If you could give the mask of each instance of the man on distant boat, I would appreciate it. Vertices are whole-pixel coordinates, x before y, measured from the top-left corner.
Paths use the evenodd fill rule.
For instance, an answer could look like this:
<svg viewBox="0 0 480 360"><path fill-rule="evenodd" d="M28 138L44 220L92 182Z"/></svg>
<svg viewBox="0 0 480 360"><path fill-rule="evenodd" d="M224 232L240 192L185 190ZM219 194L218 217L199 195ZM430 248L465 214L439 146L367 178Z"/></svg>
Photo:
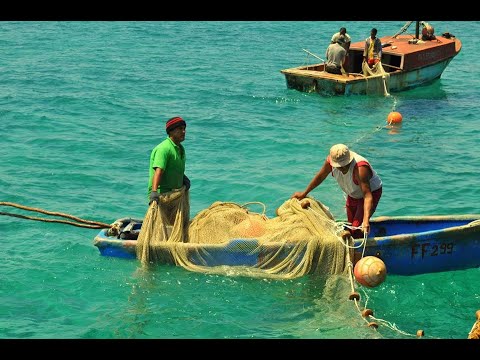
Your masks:
<svg viewBox="0 0 480 360"><path fill-rule="evenodd" d="M381 62L382 52L382 47L381 40L376 37L377 33L376 27L371 29L370 37L367 38L365 42L365 47L363 55L364 62L365 60L371 69L376 63Z"/></svg>
<svg viewBox="0 0 480 360"><path fill-rule="evenodd" d="M348 68L347 61L348 63L348 54L351 42L351 38L347 31L345 27L341 27L339 31L332 36L331 40L331 44L332 44L336 43L339 37L343 36L345 41L342 46L346 49L346 54L343 65L344 69Z"/></svg>
<svg viewBox="0 0 480 360"><path fill-rule="evenodd" d="M347 52L347 57L351 42L351 38L347 32L347 31L345 27L341 27L339 31L332 36L331 40L331 44L332 44L336 43L339 37L343 36L345 40L343 46Z"/></svg>
<svg viewBox="0 0 480 360"><path fill-rule="evenodd" d="M342 74L342 69L344 61L346 57L346 51L344 47L343 48L345 41L345 37L341 35L337 38L336 42L329 45L326 51L326 60L325 69L328 73L337 74Z"/></svg>
<svg viewBox="0 0 480 360"><path fill-rule="evenodd" d="M370 164L367 159L352 151L344 144L337 144L331 147L330 152L325 161L322 167L310 182L306 189L302 192L296 192L290 197L301 200L306 197L309 193L323 182L330 173L336 180L341 188L347 196L346 205L347 220L353 226L350 232L353 238L361 238L364 234L368 234L370 230L370 225L369 220L375 211L382 194L382 181Z"/></svg>

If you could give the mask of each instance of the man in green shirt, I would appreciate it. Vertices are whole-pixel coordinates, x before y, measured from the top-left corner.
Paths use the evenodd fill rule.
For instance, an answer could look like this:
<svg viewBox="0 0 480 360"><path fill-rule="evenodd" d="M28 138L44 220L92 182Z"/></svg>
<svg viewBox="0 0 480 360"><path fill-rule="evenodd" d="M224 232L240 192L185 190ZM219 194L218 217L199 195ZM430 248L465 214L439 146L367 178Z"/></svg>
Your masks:
<svg viewBox="0 0 480 360"><path fill-rule="evenodd" d="M181 143L185 140L186 128L186 122L180 117L173 117L166 122L166 130L168 137L155 147L152 151L150 157L148 194L149 192L149 204L153 201L159 202L159 195L174 190L179 190L184 184L187 191L190 187L190 182L188 178L184 173L185 172L186 156L185 149Z"/></svg>
<svg viewBox="0 0 480 360"><path fill-rule="evenodd" d="M137 255L144 262L153 257L162 255L149 254L153 250L152 245L162 241L181 242L188 242L189 236L188 232L190 214L189 195L190 181L185 175L186 152L181 142L185 141L186 123L181 117L173 117L166 122L166 131L168 136L151 151L149 166L149 181L148 186L149 208L143 222L137 242Z"/></svg>

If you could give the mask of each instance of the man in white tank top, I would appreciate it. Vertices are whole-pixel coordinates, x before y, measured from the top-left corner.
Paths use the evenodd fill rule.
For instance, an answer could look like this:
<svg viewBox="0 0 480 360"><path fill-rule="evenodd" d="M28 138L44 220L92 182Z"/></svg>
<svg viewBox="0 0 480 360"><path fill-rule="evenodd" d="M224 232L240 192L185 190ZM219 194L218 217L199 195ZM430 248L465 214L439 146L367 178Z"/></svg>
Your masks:
<svg viewBox="0 0 480 360"><path fill-rule="evenodd" d="M344 144L337 144L331 147L330 152L320 170L313 178L303 192L296 192L290 197L301 200L306 197L309 193L324 181L326 177L330 174L336 179L340 187L347 196L346 205L347 220L354 227L361 227L361 229L349 230L354 238L361 238L364 234L368 235L370 228L369 220L375 211L382 194L382 181L376 172L371 166L367 159L352 151Z"/></svg>

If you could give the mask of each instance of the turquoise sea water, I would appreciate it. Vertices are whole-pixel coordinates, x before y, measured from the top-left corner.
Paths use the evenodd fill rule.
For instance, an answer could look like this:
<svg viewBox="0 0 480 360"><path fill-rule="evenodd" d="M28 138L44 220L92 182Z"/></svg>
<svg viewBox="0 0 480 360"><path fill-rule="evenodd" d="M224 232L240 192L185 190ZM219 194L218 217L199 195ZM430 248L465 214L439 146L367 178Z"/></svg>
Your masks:
<svg viewBox="0 0 480 360"><path fill-rule="evenodd" d="M369 159L384 181L383 196L375 215L480 214L480 189L478 182L480 138L479 107L480 89L476 64L480 51L480 22L431 22L438 34L448 31L462 40L463 49L434 84L389 96L323 97L287 89L281 69L317 61L301 49L323 56L331 35L345 25L354 42L365 39L374 25L382 36L395 34L406 21L288 22L200 22L1 22L0 143L0 200L108 223L122 217L143 217L147 208L146 195L149 151L165 137L164 122L172 116L182 116L187 122L187 174L191 180L191 216L217 201L262 202L267 206L267 216L274 216L276 208L295 191L302 190L320 167L331 145L341 141ZM480 268L414 276L390 276L378 288L360 290L363 304L374 310L374 315L391 325L370 329L348 296L350 290L340 278L333 288L309 278L281 281L206 275L164 265L145 273L135 261L100 256L92 241L98 230L0 216L2 240L0 283L0 339L189 339L415 339L416 330L424 329L426 339L465 339L475 321L475 312L480 309ZM336 218L345 219L343 195L334 181L329 178L311 194L328 206ZM403 114L403 124L394 131L386 126L386 116L393 110ZM3 206L1 211L33 216L41 215Z"/></svg>

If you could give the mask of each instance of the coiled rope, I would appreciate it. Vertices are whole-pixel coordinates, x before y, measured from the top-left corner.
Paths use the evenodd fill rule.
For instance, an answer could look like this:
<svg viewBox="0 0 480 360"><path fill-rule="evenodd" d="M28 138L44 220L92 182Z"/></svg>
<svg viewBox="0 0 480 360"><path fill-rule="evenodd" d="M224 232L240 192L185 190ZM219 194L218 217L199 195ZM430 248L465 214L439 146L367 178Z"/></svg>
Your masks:
<svg viewBox="0 0 480 360"><path fill-rule="evenodd" d="M390 328L390 329L406 336L418 337L422 337L424 334L423 330L418 330L416 334L408 333L400 329L394 324L381 318L377 318L373 316L373 311L367 308L368 299L368 295L366 291L362 288L365 298L367 299L364 304L364 308L365 309L361 310L360 305L360 295L355 290L354 282L355 283L353 271L353 264L350 258L349 250L347 250L347 259L349 274L349 278L352 292L349 299L354 301L357 310L367 324L367 326L375 330L378 328L378 324L381 324L386 327ZM345 246L349 249L354 249L360 247L358 246L356 247L349 244L349 241L353 241L353 238L350 236L348 231L345 232L349 234L347 235L345 241ZM364 237L361 246L363 245L362 259L364 256L365 246L367 238L367 234L364 233Z"/></svg>
<svg viewBox="0 0 480 360"><path fill-rule="evenodd" d="M60 219L50 219L16 214L4 212L0 212L0 215L10 216L25 219L47 222L62 223L71 225L79 227L95 229L109 228L113 225L101 222L82 219L78 217L71 215L59 212L54 212L41 209L37 208L29 207L22 205L10 202L0 202L0 206L8 206L15 207L20 209L42 213L47 215L56 216L62 217L70 219L75 221L62 220Z"/></svg>
<svg viewBox="0 0 480 360"><path fill-rule="evenodd" d="M366 323L368 327L376 331L380 324L405 336L420 338L424 336L423 330L418 330L416 334L409 333L402 330L395 324L384 319L378 318L373 316L373 311L367 307L368 299L368 293L362 288L365 299L363 311L361 308L360 296L355 287L356 282L354 274L354 266L350 254L350 249L357 249L363 247L361 258L364 257L367 240L368 235L365 232L362 240L359 245L354 245L355 240L351 237L350 233L347 229L362 229L362 226L356 227L347 222L335 221L331 220L335 225L338 239L346 248L346 260L348 271L348 279L350 283L351 291L349 296L349 300L353 300L356 308L358 312ZM314 209L308 207L308 210L317 213ZM480 310L477 315L480 319Z"/></svg>

